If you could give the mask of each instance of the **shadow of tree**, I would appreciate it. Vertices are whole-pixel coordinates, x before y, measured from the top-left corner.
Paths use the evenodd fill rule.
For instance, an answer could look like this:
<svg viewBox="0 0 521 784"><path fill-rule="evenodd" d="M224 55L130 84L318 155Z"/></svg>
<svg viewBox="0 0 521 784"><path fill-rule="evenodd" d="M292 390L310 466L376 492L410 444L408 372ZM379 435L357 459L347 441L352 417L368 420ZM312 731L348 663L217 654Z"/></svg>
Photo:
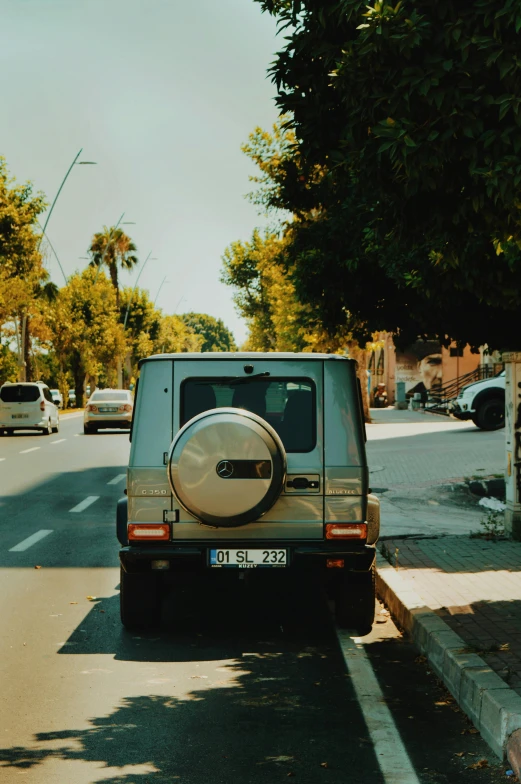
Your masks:
<svg viewBox="0 0 521 784"><path fill-rule="evenodd" d="M313 586L303 582L288 600L262 586L244 597L251 614L243 614L242 601L229 597L221 612L213 615L200 614L195 621L196 633L188 620L177 634L170 628L158 635L115 635L117 657L133 661L153 661L159 642L162 660L201 663L198 671L188 666L181 671L189 689L183 693L182 685L171 686L172 694L145 694L124 697L110 715L92 717L87 728L68 728L38 732L29 746L0 749L0 768L33 771L31 781L45 781L46 764L59 771L62 764L93 763L107 771L107 777L95 780L101 784L138 784L179 781L194 784L254 784L277 781L293 773L301 783L314 784L326 776L328 784L345 784L347 770L350 784L383 781L359 706L320 596L313 594ZM217 659L226 661L217 668L213 662ZM273 618L274 601L279 609ZM223 623L226 616L232 621L227 625ZM357 760L353 771L353 754Z"/></svg>

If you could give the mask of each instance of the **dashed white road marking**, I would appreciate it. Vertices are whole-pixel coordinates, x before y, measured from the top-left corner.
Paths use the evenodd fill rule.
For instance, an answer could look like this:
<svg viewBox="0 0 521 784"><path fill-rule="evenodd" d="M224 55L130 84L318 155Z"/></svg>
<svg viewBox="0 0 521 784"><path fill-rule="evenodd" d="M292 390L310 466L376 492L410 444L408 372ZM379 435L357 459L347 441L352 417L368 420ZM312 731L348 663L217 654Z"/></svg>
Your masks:
<svg viewBox="0 0 521 784"><path fill-rule="evenodd" d="M64 438L62 439L55 440L49 443L53 445L55 444L58 444L63 442L67 440Z"/></svg>
<svg viewBox="0 0 521 784"><path fill-rule="evenodd" d="M20 451L20 454L24 454L39 450L41 448L39 447L35 447L31 448Z"/></svg>
<svg viewBox="0 0 521 784"><path fill-rule="evenodd" d="M351 676L351 680L370 735L373 742L374 752L386 784L419 784L419 781L388 707L360 638L351 637L349 632L337 629L337 635L346 666Z"/></svg>
<svg viewBox="0 0 521 784"><path fill-rule="evenodd" d="M99 496L88 496L88 497L68 511L71 513L78 513L83 511L99 499Z"/></svg>
<svg viewBox="0 0 521 784"><path fill-rule="evenodd" d="M3 461L7 460L6 459L5 457L1 457L0 460L0 462Z"/></svg>
<svg viewBox="0 0 521 784"><path fill-rule="evenodd" d="M9 552L20 552L26 550L34 544L53 532L52 529L41 529L41 530L30 536L19 543L10 549Z"/></svg>
<svg viewBox="0 0 521 784"><path fill-rule="evenodd" d="M115 485L119 483L126 478L126 474L121 474L119 475L118 475L108 482L107 481L107 485Z"/></svg>

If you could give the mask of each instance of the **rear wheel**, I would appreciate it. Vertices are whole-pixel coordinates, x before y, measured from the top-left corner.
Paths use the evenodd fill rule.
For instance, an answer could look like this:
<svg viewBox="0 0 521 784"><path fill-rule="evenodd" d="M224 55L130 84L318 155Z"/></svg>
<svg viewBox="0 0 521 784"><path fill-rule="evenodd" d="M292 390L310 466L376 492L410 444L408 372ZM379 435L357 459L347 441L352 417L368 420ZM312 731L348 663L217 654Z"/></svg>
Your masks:
<svg viewBox="0 0 521 784"><path fill-rule="evenodd" d="M335 609L336 621L341 628L354 629L361 634L366 634L370 632L374 620L375 608L375 566L373 565L370 571L361 573L348 572L342 574L336 590L335 599Z"/></svg>
<svg viewBox="0 0 521 784"><path fill-rule="evenodd" d="M51 435L53 431L51 423L51 420L49 419L46 427L41 430L42 435Z"/></svg>
<svg viewBox="0 0 521 784"><path fill-rule="evenodd" d="M126 572L121 566L120 571L120 615L122 624L128 629L149 628L158 625L160 620L160 604L159 575L155 573L134 574Z"/></svg>
<svg viewBox="0 0 521 784"><path fill-rule="evenodd" d="M84 424L84 435L93 434L97 432L97 429L94 427L90 425Z"/></svg>
<svg viewBox="0 0 521 784"><path fill-rule="evenodd" d="M59 420L57 420L56 426L52 428L52 432L54 433L58 433L59 431Z"/></svg>
<svg viewBox="0 0 521 784"><path fill-rule="evenodd" d="M504 427L505 421L505 401L499 398L494 398L484 402L479 408L474 419L475 423L480 429L489 430L496 430Z"/></svg>

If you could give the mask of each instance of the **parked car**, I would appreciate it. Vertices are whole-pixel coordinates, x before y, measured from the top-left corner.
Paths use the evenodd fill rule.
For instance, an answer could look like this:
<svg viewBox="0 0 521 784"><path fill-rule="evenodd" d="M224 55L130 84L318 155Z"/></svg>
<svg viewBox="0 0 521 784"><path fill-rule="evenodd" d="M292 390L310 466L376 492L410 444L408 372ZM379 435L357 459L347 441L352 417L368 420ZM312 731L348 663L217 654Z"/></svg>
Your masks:
<svg viewBox="0 0 521 784"><path fill-rule="evenodd" d="M104 389L95 391L89 399L84 412L84 434L92 434L103 428L130 429L133 411L133 395L127 390Z"/></svg>
<svg viewBox="0 0 521 784"><path fill-rule="evenodd" d="M59 390L57 389L51 389L50 391L53 399L53 401L58 408L62 408L63 406L63 397Z"/></svg>
<svg viewBox="0 0 521 784"><path fill-rule="evenodd" d="M231 353L155 355L143 361L136 395L126 496L117 505L117 534L120 544L121 579L120 602L122 623L127 627L145 627L158 622L165 586L177 572L188 571L200 576L208 569L225 570L232 579L245 570L266 569L268 579L273 569L286 569L290 577L300 570L316 571L335 600L338 623L365 633L373 624L375 603L375 547L379 534L379 500L369 492L361 393L353 359L323 354Z"/></svg>
<svg viewBox="0 0 521 784"><path fill-rule="evenodd" d="M497 375L497 376L467 385L460 391L450 410L453 416L461 420L470 420L478 427L485 430L495 430L504 427L505 421L505 370Z"/></svg>
<svg viewBox="0 0 521 784"><path fill-rule="evenodd" d="M69 407L75 407L76 403L76 393L74 389L69 389L68 394Z"/></svg>
<svg viewBox="0 0 521 784"><path fill-rule="evenodd" d="M16 430L36 430L45 435L59 432L59 416L58 409L54 402L49 388L41 382L5 382L0 389L0 435L11 435Z"/></svg>

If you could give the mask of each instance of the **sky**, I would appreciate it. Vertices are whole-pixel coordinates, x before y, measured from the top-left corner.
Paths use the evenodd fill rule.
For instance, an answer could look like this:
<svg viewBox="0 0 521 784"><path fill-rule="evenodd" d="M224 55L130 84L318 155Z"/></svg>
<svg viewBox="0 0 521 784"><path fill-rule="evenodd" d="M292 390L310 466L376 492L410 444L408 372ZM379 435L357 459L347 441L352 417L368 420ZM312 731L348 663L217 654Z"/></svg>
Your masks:
<svg viewBox="0 0 521 784"><path fill-rule="evenodd" d="M252 0L0 0L0 153L18 182L29 180L52 201L64 176L80 148L84 148L79 160L96 161L96 166L73 166L46 229L67 276L84 266L91 236L105 225L112 226L124 212L124 221L135 222L125 228L137 245L141 262L151 253L138 285L147 289L165 313L205 312L223 320L241 344L248 332L234 308L231 289L219 282L222 252L234 240L248 240L254 228L267 222L244 196L253 188L248 178L256 169L239 148L256 126L270 128L278 116L274 101L275 88L266 72L283 41L276 37L275 22ZM55 258L48 259L50 277L61 286L64 280ZM135 284L136 272L122 274L123 284Z"/></svg>

